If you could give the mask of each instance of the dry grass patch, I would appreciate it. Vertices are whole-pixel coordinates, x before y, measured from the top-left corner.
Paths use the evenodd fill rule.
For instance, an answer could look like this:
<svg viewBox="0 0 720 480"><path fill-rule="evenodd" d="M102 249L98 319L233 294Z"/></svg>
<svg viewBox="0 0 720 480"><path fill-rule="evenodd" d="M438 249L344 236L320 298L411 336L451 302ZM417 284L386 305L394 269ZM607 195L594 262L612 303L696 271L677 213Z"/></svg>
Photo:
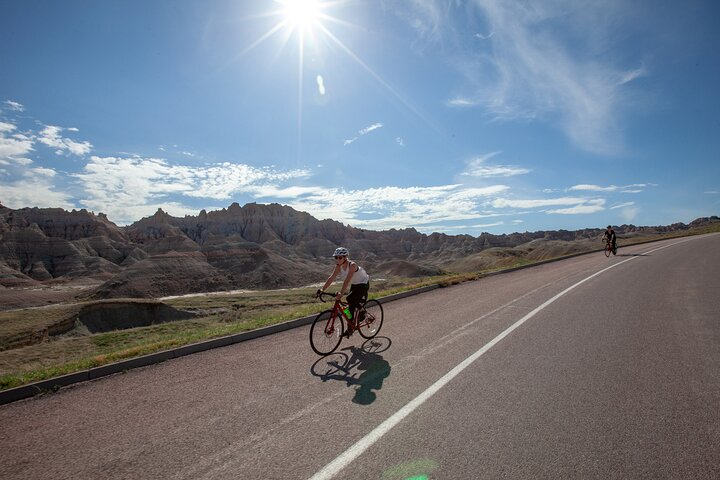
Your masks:
<svg viewBox="0 0 720 480"><path fill-rule="evenodd" d="M69 320L74 321L84 304L74 304L0 312L0 389L5 389L134 357L254 329L318 313L328 307L313 298L315 288L306 288L173 298L163 302L176 309L195 313L198 317L186 320L178 320L160 324L96 334L91 334L77 325L62 335L50 335L54 328L66 327ZM417 278L394 278L371 282L371 299L432 285L447 286L474 280L495 271L538 263L533 260L515 256L506 256L502 266L494 265L478 271ZM663 236L618 238L619 247L666 238L674 238L694 234L719 232L719 226L684 233ZM123 302L151 302L142 300L116 299ZM603 246L598 241L597 250Z"/></svg>

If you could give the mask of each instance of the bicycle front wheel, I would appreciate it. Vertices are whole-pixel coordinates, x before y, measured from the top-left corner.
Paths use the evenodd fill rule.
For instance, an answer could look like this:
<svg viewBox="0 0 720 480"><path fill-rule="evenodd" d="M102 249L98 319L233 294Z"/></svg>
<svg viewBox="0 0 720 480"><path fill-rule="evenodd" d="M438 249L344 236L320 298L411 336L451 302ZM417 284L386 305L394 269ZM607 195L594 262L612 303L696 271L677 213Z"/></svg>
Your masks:
<svg viewBox="0 0 720 480"><path fill-rule="evenodd" d="M611 244L606 244L606 246L604 252L606 257L609 257L611 253L612 249L613 248L609 245Z"/></svg>
<svg viewBox="0 0 720 480"><path fill-rule="evenodd" d="M313 322L310 331L310 343L313 350L319 355L325 356L330 354L337 348L341 341L344 330L344 326L341 315L333 316L333 310L327 310L320 313Z"/></svg>
<svg viewBox="0 0 720 480"><path fill-rule="evenodd" d="M382 305L376 300L370 300L364 304L359 314L360 315L358 329L362 337L369 339L374 338L379 332L382 326L383 320L383 312Z"/></svg>

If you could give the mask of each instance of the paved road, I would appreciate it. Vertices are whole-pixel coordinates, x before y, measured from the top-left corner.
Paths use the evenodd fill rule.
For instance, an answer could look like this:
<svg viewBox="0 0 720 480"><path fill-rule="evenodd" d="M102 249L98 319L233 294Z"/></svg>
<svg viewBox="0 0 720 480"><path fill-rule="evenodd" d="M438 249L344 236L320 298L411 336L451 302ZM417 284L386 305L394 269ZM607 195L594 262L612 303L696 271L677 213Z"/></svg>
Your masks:
<svg viewBox="0 0 720 480"><path fill-rule="evenodd" d="M720 478L720 266L720 234L622 248L609 260L599 253L487 278L386 304L386 322L377 340L365 343L357 337L343 343L339 353L320 360L309 348L305 327L67 388L56 394L0 406L0 478L56 479L61 478L281 479L313 477L405 479L425 475L429 478Z"/></svg>

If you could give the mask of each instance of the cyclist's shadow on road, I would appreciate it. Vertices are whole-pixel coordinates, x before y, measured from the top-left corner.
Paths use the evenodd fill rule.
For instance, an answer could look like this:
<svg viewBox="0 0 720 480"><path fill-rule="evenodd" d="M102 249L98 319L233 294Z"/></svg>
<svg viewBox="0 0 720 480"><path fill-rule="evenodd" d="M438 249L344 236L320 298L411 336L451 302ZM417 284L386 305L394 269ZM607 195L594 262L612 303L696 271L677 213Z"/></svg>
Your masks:
<svg viewBox="0 0 720 480"><path fill-rule="evenodd" d="M319 378L324 382L330 380L346 382L348 387L355 386L355 395L351 401L361 405L368 405L374 402L377 396L375 392L381 390L385 378L389 377L391 370L390 364L379 354L389 348L392 342L388 337L377 337L364 342L361 347L351 346L344 348L340 351L324 357L315 362L311 368L311 373Z"/></svg>

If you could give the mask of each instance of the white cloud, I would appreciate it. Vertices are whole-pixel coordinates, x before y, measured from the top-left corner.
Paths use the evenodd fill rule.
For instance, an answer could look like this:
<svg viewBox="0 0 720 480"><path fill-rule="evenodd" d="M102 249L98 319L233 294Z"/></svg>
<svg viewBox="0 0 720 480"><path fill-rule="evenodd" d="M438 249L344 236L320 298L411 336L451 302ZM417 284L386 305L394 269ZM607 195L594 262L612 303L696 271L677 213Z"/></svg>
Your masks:
<svg viewBox="0 0 720 480"><path fill-rule="evenodd" d="M400 137L396 137L396 142L399 146L404 147L405 145L404 140Z"/></svg>
<svg viewBox="0 0 720 480"><path fill-rule="evenodd" d="M359 131L359 135L364 135L372 131L383 127L383 123L375 123Z"/></svg>
<svg viewBox="0 0 720 480"><path fill-rule="evenodd" d="M23 112L24 110L24 106L20 103L9 100L8 100L3 103L9 108L9 109L14 111Z"/></svg>
<svg viewBox="0 0 720 480"><path fill-rule="evenodd" d="M605 210L604 209L605 201L604 199L593 199L584 204L562 209L549 210L545 213L552 214L575 215L580 214L590 214Z"/></svg>
<svg viewBox="0 0 720 480"><path fill-rule="evenodd" d="M559 197L561 198L541 199L532 199L516 200L504 198L497 199L492 202L492 206L496 208L539 208L552 206L573 205L583 205L589 200L581 197Z"/></svg>
<svg viewBox="0 0 720 480"><path fill-rule="evenodd" d="M266 198L270 197L277 198L298 198L310 195L322 195L327 190L322 187L317 187L313 186L309 187L298 186L284 187L285 188L272 185L265 186L259 186L254 189L254 194L255 198Z"/></svg>
<svg viewBox="0 0 720 480"><path fill-rule="evenodd" d="M611 207L610 208L611 210L629 207L634 205L636 203L634 202L627 202L625 203L618 204Z"/></svg>
<svg viewBox="0 0 720 480"><path fill-rule="evenodd" d="M133 157L104 157L92 156L80 174L74 175L85 188L86 196L81 202L86 208L107 213L121 223L131 222L161 207L168 212L193 212L190 208L168 198L173 194L194 198L208 198L216 200L229 200L236 194L262 195L263 189L279 193L283 193L274 184L309 176L309 172L305 170L277 171L270 168L258 168L247 165L226 163L197 167L170 164L164 159Z"/></svg>
<svg viewBox="0 0 720 480"><path fill-rule="evenodd" d="M55 176L55 171L47 168L36 168L26 171L20 179L9 184L0 182L0 196L3 205L15 209L27 207L52 208L58 208L71 209L75 207L72 201L72 196L65 192L57 190L51 179Z"/></svg>
<svg viewBox="0 0 720 480"><path fill-rule="evenodd" d="M456 97L447 101L445 105L452 107L473 107L479 105L479 102L460 96L461 97Z"/></svg>
<svg viewBox="0 0 720 480"><path fill-rule="evenodd" d="M480 157L479 157L470 161L466 170L460 174L465 176L486 177L505 177L526 174L532 171L525 168L515 166L495 165L485 165L485 162L489 159L499 154L501 152L493 152Z"/></svg>
<svg viewBox="0 0 720 480"><path fill-rule="evenodd" d="M33 151L33 143L32 139L22 134L11 134L17 129L14 124L4 122L0 122L0 165L6 165L17 164L26 165L33 162L24 156Z"/></svg>
<svg viewBox="0 0 720 480"><path fill-rule="evenodd" d="M29 177L38 177L36 176L48 177L50 178L56 176L56 171L52 169L41 167L38 167L27 170L24 174L24 176Z"/></svg>
<svg viewBox="0 0 720 480"><path fill-rule="evenodd" d="M612 185L607 187L603 187L595 185L585 184L581 184L570 187L569 190L574 191L602 191L604 192L617 191L619 187Z"/></svg>
<svg viewBox="0 0 720 480"><path fill-rule="evenodd" d="M490 32L489 34L485 35L478 33L477 33L473 36L482 40L487 40L491 38L495 35L495 32Z"/></svg>
<svg viewBox="0 0 720 480"><path fill-rule="evenodd" d="M83 156L91 151L92 145L90 142L76 142L70 139L61 137L60 134L64 129L62 127L54 126L46 126L40 133L37 139L39 142L52 148L57 148L56 153L61 154L68 152L74 155ZM76 129L72 131L78 131Z"/></svg>
<svg viewBox="0 0 720 480"><path fill-rule="evenodd" d="M618 85L622 85L630 82L636 79L646 75L648 73L644 67L640 67L640 68L628 71L621 74L621 78L618 82Z"/></svg>
<svg viewBox="0 0 720 480"><path fill-rule="evenodd" d="M500 222L477 224L449 225L440 224L430 225L424 225L417 230L423 233L430 233L439 231L446 232L458 231L462 233L472 230L477 230L501 226L505 224L502 220Z"/></svg>
<svg viewBox="0 0 720 480"><path fill-rule="evenodd" d="M466 107L481 106L492 121L518 121L539 120L554 124L577 146L592 153L617 154L623 150L620 119L627 103L621 100L628 83L646 73L644 67L628 70L613 63L609 56L598 54L610 44L621 6L586 3L579 9L573 1L531 2L520 0L474 0L466 4L410 1L411 13L399 14L417 31L419 38L433 44L454 34L446 43L454 47L455 54L450 61L466 79L465 93L457 95L445 104L451 107ZM468 14L483 20L490 34L475 34L475 38L487 40L492 37L492 49L479 50L478 43L469 45L461 39L466 25L449 25L455 19L467 20Z"/></svg>
<svg viewBox="0 0 720 480"><path fill-rule="evenodd" d="M350 139L346 139L342 145L346 146L353 143L359 139L359 136L363 136L375 130L383 127L383 123L375 123L358 131L359 135Z"/></svg>
<svg viewBox="0 0 720 480"><path fill-rule="evenodd" d="M567 190L576 191L583 191L606 192L633 193L642 193L647 186L652 186L652 184L634 184L623 186L610 185L606 187L589 184L580 184L571 187Z"/></svg>
<svg viewBox="0 0 720 480"><path fill-rule="evenodd" d="M505 191L510 187L498 185L481 188L469 188L458 184L427 187L383 187L360 190L330 189L321 189L288 202L294 208L307 212L320 219L330 218L362 228L379 229L414 227L421 228L426 225L432 225L442 222L469 220L497 215L493 212L487 213L482 210L493 196Z"/></svg>

